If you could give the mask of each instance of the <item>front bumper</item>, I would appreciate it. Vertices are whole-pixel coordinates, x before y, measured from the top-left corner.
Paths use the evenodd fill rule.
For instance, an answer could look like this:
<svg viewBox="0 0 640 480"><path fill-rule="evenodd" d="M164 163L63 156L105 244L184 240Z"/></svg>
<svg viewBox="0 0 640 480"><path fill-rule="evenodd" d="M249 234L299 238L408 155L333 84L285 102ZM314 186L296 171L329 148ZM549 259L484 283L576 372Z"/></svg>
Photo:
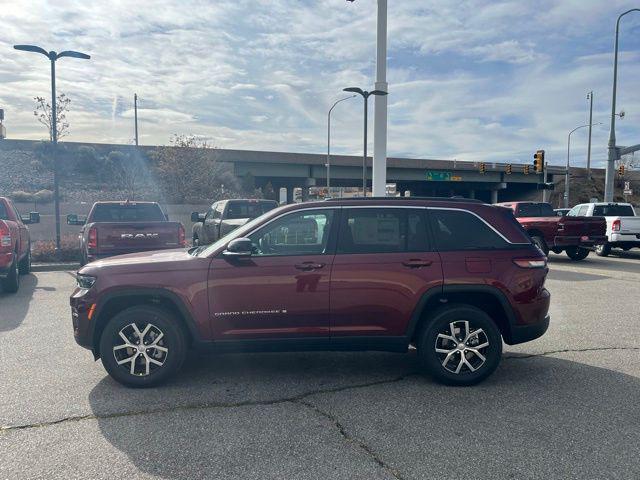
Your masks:
<svg viewBox="0 0 640 480"><path fill-rule="evenodd" d="M73 293L70 299L73 331L75 341L81 346L88 349L93 350L93 324L95 321L95 317L89 318L92 307L95 311L95 301L90 298L86 290L77 288Z"/></svg>
<svg viewBox="0 0 640 480"><path fill-rule="evenodd" d="M586 235L584 236L556 236L554 239L554 246L563 248L568 247L574 246L587 247L591 247L596 245L605 244L607 241L607 235L594 236L590 236Z"/></svg>

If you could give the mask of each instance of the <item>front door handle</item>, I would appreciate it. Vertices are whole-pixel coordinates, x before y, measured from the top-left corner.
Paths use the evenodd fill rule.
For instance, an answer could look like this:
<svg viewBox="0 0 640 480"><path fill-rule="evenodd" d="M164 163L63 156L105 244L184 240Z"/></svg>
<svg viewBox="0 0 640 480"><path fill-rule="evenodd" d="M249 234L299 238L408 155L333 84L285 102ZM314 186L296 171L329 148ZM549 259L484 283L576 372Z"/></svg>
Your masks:
<svg viewBox="0 0 640 480"><path fill-rule="evenodd" d="M410 259L410 260L402 262L403 265L410 268L419 268L431 266L433 262L429 260L415 259Z"/></svg>
<svg viewBox="0 0 640 480"><path fill-rule="evenodd" d="M295 267L296 269L304 271L310 271L322 268L326 264L311 262L304 262L301 264L296 264Z"/></svg>

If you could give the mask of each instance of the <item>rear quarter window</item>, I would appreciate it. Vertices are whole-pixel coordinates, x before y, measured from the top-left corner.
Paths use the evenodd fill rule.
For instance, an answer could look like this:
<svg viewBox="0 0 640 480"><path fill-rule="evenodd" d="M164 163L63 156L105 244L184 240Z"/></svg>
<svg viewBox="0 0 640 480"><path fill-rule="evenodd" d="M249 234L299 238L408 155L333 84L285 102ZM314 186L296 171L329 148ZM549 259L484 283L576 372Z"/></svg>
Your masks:
<svg viewBox="0 0 640 480"><path fill-rule="evenodd" d="M461 210L445 210L429 209L429 220L437 249L441 251L498 249L508 249L511 244L482 220L472 213Z"/></svg>

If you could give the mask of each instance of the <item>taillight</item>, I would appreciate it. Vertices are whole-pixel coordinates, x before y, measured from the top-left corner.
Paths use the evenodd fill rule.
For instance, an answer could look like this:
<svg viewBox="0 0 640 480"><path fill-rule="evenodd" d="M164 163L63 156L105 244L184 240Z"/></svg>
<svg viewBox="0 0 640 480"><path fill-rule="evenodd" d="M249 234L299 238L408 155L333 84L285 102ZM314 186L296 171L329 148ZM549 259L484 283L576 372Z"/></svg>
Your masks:
<svg viewBox="0 0 640 480"><path fill-rule="evenodd" d="M180 223L179 230L179 244L181 247L185 247L186 245L186 239L184 226L181 224Z"/></svg>
<svg viewBox="0 0 640 480"><path fill-rule="evenodd" d="M12 243L11 231L6 223L0 220L0 247L11 247Z"/></svg>
<svg viewBox="0 0 640 480"><path fill-rule="evenodd" d="M513 263L522 268L532 269L539 268L545 268L547 265L547 260L540 258L521 258L517 259L513 259Z"/></svg>
<svg viewBox="0 0 640 480"><path fill-rule="evenodd" d="M98 246L97 230L96 227L92 227L89 229L88 236L88 240L87 245L88 249L92 250L96 250Z"/></svg>
<svg viewBox="0 0 640 480"><path fill-rule="evenodd" d="M617 219L613 221L612 226L612 231L620 231L621 227L621 223L620 219Z"/></svg>

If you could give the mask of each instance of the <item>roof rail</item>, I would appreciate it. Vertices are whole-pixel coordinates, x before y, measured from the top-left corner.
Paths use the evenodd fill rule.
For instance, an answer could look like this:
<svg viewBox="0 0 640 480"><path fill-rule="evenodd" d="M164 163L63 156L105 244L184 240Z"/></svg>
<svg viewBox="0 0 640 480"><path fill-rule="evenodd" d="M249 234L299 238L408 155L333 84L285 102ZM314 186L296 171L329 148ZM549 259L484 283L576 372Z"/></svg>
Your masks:
<svg viewBox="0 0 640 480"><path fill-rule="evenodd" d="M478 203L482 204L487 203L480 200L454 196L455 197L426 197L412 196L410 197L354 197L332 198L325 199L325 201L382 201L380 200L389 201L402 201L419 200L449 202L472 203Z"/></svg>

